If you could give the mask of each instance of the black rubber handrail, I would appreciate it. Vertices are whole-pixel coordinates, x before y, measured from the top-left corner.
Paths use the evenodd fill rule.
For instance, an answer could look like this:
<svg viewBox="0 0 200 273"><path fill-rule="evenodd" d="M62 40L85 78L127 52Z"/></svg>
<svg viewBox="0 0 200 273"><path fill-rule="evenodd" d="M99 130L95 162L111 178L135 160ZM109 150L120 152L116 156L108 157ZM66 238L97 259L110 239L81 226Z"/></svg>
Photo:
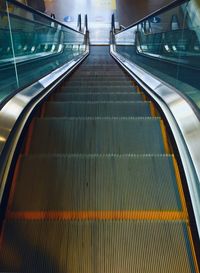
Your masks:
<svg viewBox="0 0 200 273"><path fill-rule="evenodd" d="M27 22L33 24L41 25L41 27L51 27L50 25L40 21L28 19L29 18L24 18L18 15L10 13L9 15L11 18L20 19L22 21ZM5 16L7 16L7 12L4 12L0 11L0 15ZM5 28L4 28L0 27L1 30L5 30ZM8 31L9 29L10 28L6 28ZM19 30L21 29L16 29Z"/></svg>
<svg viewBox="0 0 200 273"><path fill-rule="evenodd" d="M168 4L152 13L148 15L137 21L121 31L116 34L117 35L132 28L133 27L134 27L146 20L152 17L154 17L169 10L178 6L186 2L188 2L191 0L174 0L174 1L169 4Z"/></svg>
<svg viewBox="0 0 200 273"><path fill-rule="evenodd" d="M87 14L85 14L84 21L84 25L85 31L88 31L88 18Z"/></svg>
<svg viewBox="0 0 200 273"><path fill-rule="evenodd" d="M50 21L54 22L64 27L80 34L84 35L83 33L76 30L70 27L55 19L46 14L43 13L30 7L23 4L15 0L6 0L6 1L22 8L23 9L38 15L44 18L49 20Z"/></svg>
<svg viewBox="0 0 200 273"><path fill-rule="evenodd" d="M112 14L111 21L111 28L114 33L115 31L115 16L116 15Z"/></svg>
<svg viewBox="0 0 200 273"><path fill-rule="evenodd" d="M80 33L81 32L82 26L81 14L78 14L77 25L77 29Z"/></svg>

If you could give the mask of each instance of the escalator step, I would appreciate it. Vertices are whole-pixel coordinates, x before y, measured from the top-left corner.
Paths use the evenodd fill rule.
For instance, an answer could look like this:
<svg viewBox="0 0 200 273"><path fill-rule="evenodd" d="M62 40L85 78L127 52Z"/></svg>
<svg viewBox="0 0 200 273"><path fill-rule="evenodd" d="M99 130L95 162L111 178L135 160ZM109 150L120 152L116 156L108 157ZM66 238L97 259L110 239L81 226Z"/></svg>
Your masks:
<svg viewBox="0 0 200 273"><path fill-rule="evenodd" d="M163 141L161 133L160 122L160 118L45 118L43 119L36 119L33 134L32 141L30 149L31 153L76 153L80 154L85 153L99 153L103 154L111 153L115 153L119 154L123 153L137 153L141 154L146 153L165 153Z"/></svg>
<svg viewBox="0 0 200 273"><path fill-rule="evenodd" d="M86 87L95 86L99 87L104 86L109 86L113 87L118 86L126 86L131 87L132 85L131 81L124 80L122 81L112 81L106 80L100 81L96 80L86 81L82 81L76 80L78 81L74 81L70 80L72 81L67 81L65 84L65 86L74 86L79 87L84 86Z"/></svg>
<svg viewBox="0 0 200 273"><path fill-rule="evenodd" d="M187 232L187 226L185 222L161 221L118 221L104 220L96 221L94 220L82 221L51 220L47 221L38 220L30 221L22 220L14 221L8 220L5 225L5 230L2 248L0 255L0 268L2 272L42 272L61 273L65 272L76 273L90 273L94 272L101 273L122 272L131 273L135 272L142 273L158 272L167 273L195 273L192 251L189 245L189 240Z"/></svg>
<svg viewBox="0 0 200 273"><path fill-rule="evenodd" d="M110 71L109 69L109 71L105 71L104 69L104 71L100 70L99 71L89 70L85 71L87 70L81 70L79 69L74 72L74 74L77 76L94 76L92 75L101 76L115 76L119 75L117 76L125 75L125 73L121 70Z"/></svg>
<svg viewBox="0 0 200 273"><path fill-rule="evenodd" d="M109 47L93 47L89 56L50 98L43 106L40 118L34 117L28 130L24 152L19 156L13 177L7 209L0 235L0 272L45 273L158 273L198 273L197 266L194 261L194 250L191 238L188 216L177 166L174 156L165 154L166 142L160 118L151 117L149 102L144 101L133 85L132 80L110 56Z"/></svg>
<svg viewBox="0 0 200 273"><path fill-rule="evenodd" d="M90 71L97 71L95 72L103 71L108 72L106 71L118 72L122 70L117 66L99 65L94 66L96 65L91 66L93 65L87 65L85 66L81 65L81 67L79 69L80 72L85 71L83 72Z"/></svg>
<svg viewBox="0 0 200 273"><path fill-rule="evenodd" d="M108 116L115 117L134 117L132 116L139 117L144 117L151 116L150 109L150 104L147 102L105 102L107 101L101 102L78 102L50 102L46 103L45 110L45 116L48 117L110 117Z"/></svg>
<svg viewBox="0 0 200 273"><path fill-rule="evenodd" d="M98 69L117 70L121 70L120 66L115 62L111 64L99 64L98 61L97 62L89 64L87 64L83 63L79 68L81 70L87 69L91 69L95 68Z"/></svg>
<svg viewBox="0 0 200 273"><path fill-rule="evenodd" d="M103 75L105 76L99 75L86 75L82 76L81 74L81 76L75 73L71 76L70 75L70 80L72 80L77 79L81 81L94 80L99 80L97 81L105 80L109 80L113 81L120 80L126 80L130 81L130 77L129 77L126 75Z"/></svg>
<svg viewBox="0 0 200 273"><path fill-rule="evenodd" d="M94 75L90 76L80 77L76 75L72 76L65 82L69 82L74 81L72 82L78 81L82 82L87 81L85 82L89 81L88 82L96 81L100 82L99 81L105 82L103 81L121 81L119 82L123 81L123 82L125 81L130 82L131 79L127 77L121 76L93 76Z"/></svg>
<svg viewBox="0 0 200 273"><path fill-rule="evenodd" d="M92 66L97 64L98 62L98 65L112 65L114 67L116 66L116 62L113 60L108 60L108 58L93 58L93 60L88 60L84 61L84 66L89 66L87 65L91 66L90 65Z"/></svg>
<svg viewBox="0 0 200 273"><path fill-rule="evenodd" d="M109 101L143 101L142 96L139 94L133 93L127 93L123 92L119 93L105 93L101 92L99 93L95 92L97 93L56 93L53 98L54 101Z"/></svg>
<svg viewBox="0 0 200 273"><path fill-rule="evenodd" d="M136 93L136 89L132 86L128 87L129 86L114 86L116 87L110 86L97 86L89 87L85 86L85 87L76 86L72 86L64 85L66 86L62 86L60 90L66 92L74 92L74 93L78 92L89 93L87 92L93 93L100 92L105 93L109 92L114 93L114 92L118 93L121 92L125 92Z"/></svg>
<svg viewBox="0 0 200 273"><path fill-rule="evenodd" d="M84 63L78 67L78 70L81 71L87 70L91 68L97 69L99 70L101 66L103 71L104 70L105 70L107 66L108 70L111 70L124 72L124 70L122 70L118 64L101 64L99 65L97 61L96 63L92 64L88 64L84 65Z"/></svg>
<svg viewBox="0 0 200 273"><path fill-rule="evenodd" d="M55 156L41 155L31 155L21 157L19 172L15 189L15 193L12 205L12 211L80 211L109 210L148 211L162 211L163 215L167 211L182 211L176 179L174 171L172 156L163 155L123 155L119 156L109 155L75 155L67 156L59 155Z"/></svg>

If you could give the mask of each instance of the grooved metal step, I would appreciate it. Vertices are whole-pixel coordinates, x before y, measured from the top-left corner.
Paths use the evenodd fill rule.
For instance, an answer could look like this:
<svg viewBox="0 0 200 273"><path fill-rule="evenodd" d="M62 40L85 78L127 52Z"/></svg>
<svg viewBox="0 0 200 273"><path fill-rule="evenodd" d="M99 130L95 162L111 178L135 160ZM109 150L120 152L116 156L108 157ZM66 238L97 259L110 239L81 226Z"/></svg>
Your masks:
<svg viewBox="0 0 200 273"><path fill-rule="evenodd" d="M92 69L95 70L101 70L104 71L102 70L106 71L104 70L110 71L108 70L117 71L123 71L120 67L119 65L113 64L110 65L106 64L102 65L104 64L97 64L99 63L91 65L87 64L86 65L82 64L78 69L79 71L92 70Z"/></svg>
<svg viewBox="0 0 200 273"><path fill-rule="evenodd" d="M20 161L20 168L14 197L12 207L12 211L60 211L64 210L69 211L99 211L103 210L108 211L124 210L133 211L163 211L182 211L172 157L173 156L159 155L133 155L70 155L66 156L60 155L53 156L41 155L23 156Z"/></svg>
<svg viewBox="0 0 200 273"><path fill-rule="evenodd" d="M108 71L108 69L121 70L120 66L115 62L111 64L100 64L97 62L93 64L87 64L83 63L80 67L79 69L82 70L86 68L93 69L91 68L95 68L99 69L99 68L103 70L103 69L107 69Z"/></svg>
<svg viewBox="0 0 200 273"><path fill-rule="evenodd" d="M99 87L104 86L109 86L113 87L118 86L126 86L131 87L132 85L131 81L125 81L127 80L120 81L116 80L118 81L101 80L103 81L94 80L88 81L82 81L76 80L78 81L74 81L70 80L72 81L67 81L66 84L68 86L79 86L77 87L86 86L84 87L97 86Z"/></svg>
<svg viewBox="0 0 200 273"><path fill-rule="evenodd" d="M92 70L97 72L101 71L105 71L106 72L110 70L113 72L117 72L121 70L118 66L109 65L111 66L105 65L100 65L96 66L89 65L85 66L81 66L79 69L80 72L85 71L90 71Z"/></svg>
<svg viewBox="0 0 200 273"><path fill-rule="evenodd" d="M114 67L116 66L116 62L113 60L111 61L107 59L109 58L95 58L91 61L88 61L87 58L83 65L86 66L96 66L98 61L98 65L105 65L103 66L107 65L110 66L110 65Z"/></svg>
<svg viewBox="0 0 200 273"><path fill-rule="evenodd" d="M192 256L187 233L187 226L185 222L161 221L100 221L94 221L90 220L86 221L36 221L6 221L2 250L0 254L0 266L2 272L44 272L61 273L65 272L76 273L91 273L95 272L100 273L122 272L131 273L135 272L142 273L158 272L167 273L195 273L194 266L191 256Z"/></svg>
<svg viewBox="0 0 200 273"><path fill-rule="evenodd" d="M150 117L149 102L143 102L141 96L132 85L130 78L110 56L108 47L91 47L91 54L63 84L44 106L40 112L42 117L34 119L30 126L23 154L18 159L13 178L6 215L0 238L0 272L43 273L153 273L198 273L190 230L189 221L177 165L174 156L165 154L166 138L160 118Z"/></svg>
<svg viewBox="0 0 200 273"><path fill-rule="evenodd" d="M77 77L80 76L89 76L93 75L100 76L115 76L119 75L120 76L126 74L121 70L117 70L113 71L111 70L107 71L103 70L104 71L100 70L96 71L92 70L88 70L88 68L86 72L86 70L81 70L79 69L74 72L74 73Z"/></svg>
<svg viewBox="0 0 200 273"><path fill-rule="evenodd" d="M129 77L126 75L102 75L104 76L100 75L78 75L75 73L68 79L73 80L79 80L83 81L92 80L99 80L97 81L106 80L114 81L119 80L125 80L130 81L130 77Z"/></svg>
<svg viewBox="0 0 200 273"><path fill-rule="evenodd" d="M101 92L97 93L98 92L92 93L59 93L61 92L57 93L53 96L53 101L100 101L98 102L105 101L143 101L142 96L139 94L133 92L131 93L122 92L118 93L115 92L111 93L105 93Z"/></svg>
<svg viewBox="0 0 200 273"><path fill-rule="evenodd" d="M109 92L107 93L112 92L110 93L117 92L115 93L124 92L131 92L136 93L136 88L135 90L134 86L114 86L116 87L110 86L88 86L90 87L84 86L86 87L80 86L71 86L65 85L61 87L60 91L65 92L79 92L77 93L83 92L88 93L88 92L92 93L99 92L97 93L102 92L102 93Z"/></svg>
<svg viewBox="0 0 200 273"><path fill-rule="evenodd" d="M70 77L68 81L66 82L71 82L71 81L75 82L79 81L78 82L90 82L99 81L97 82L101 81L102 82L107 81L111 81L113 82L118 81L122 82L121 81L125 82L124 81L130 82L130 78L123 76L95 76L91 75L91 76L80 77L74 76Z"/></svg>
<svg viewBox="0 0 200 273"><path fill-rule="evenodd" d="M45 118L43 119L36 119L30 150L31 153L101 153L140 153L138 154L147 153L164 153L164 148L160 125L160 118Z"/></svg>
<svg viewBox="0 0 200 273"><path fill-rule="evenodd" d="M80 102L74 101L76 102L48 102L45 107L45 117L98 117L122 117L120 116L129 117L146 117L151 116L150 110L150 106L149 102L124 102L122 101L118 102L114 102L110 101L110 102L105 101L101 102L87 102L89 101Z"/></svg>

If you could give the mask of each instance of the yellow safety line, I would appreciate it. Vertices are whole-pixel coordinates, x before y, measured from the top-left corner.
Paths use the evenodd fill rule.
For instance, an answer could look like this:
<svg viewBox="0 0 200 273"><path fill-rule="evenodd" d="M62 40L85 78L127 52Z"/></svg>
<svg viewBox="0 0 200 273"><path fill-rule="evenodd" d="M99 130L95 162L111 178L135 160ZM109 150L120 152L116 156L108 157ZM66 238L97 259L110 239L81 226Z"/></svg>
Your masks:
<svg viewBox="0 0 200 273"><path fill-rule="evenodd" d="M147 99L146 95L142 92L141 91L141 95L144 101L147 101Z"/></svg>
<svg viewBox="0 0 200 273"><path fill-rule="evenodd" d="M156 117L157 116L156 111L154 104L150 101L150 110L152 117Z"/></svg>
<svg viewBox="0 0 200 273"><path fill-rule="evenodd" d="M140 87L137 85L136 86L136 92L141 93Z"/></svg>
<svg viewBox="0 0 200 273"><path fill-rule="evenodd" d="M187 228L189 240L190 242L191 250L193 258L195 270L196 273L199 273L199 268L196 255L194 244L193 240L190 226L187 224Z"/></svg>
<svg viewBox="0 0 200 273"><path fill-rule="evenodd" d="M121 211L117 211L33 211L9 212L7 215L7 219L13 219L36 220L53 220L57 219L66 220L86 220L90 219L95 220L182 220L187 221L187 214L182 211Z"/></svg>
<svg viewBox="0 0 200 273"><path fill-rule="evenodd" d="M133 86L136 87L137 85L135 81L133 80L131 81Z"/></svg>
<svg viewBox="0 0 200 273"><path fill-rule="evenodd" d="M189 220L187 208L184 193L182 183L178 166L177 162L174 155L172 155L173 164L176 178L177 184L181 202L182 207L184 215L186 216L187 220ZM190 227L188 223L187 224L188 236L189 238L191 249L192 254L195 268L196 273L200 273L199 270L197 259L194 246L193 240ZM170 153L170 148L167 140L167 136L166 131L163 120L161 120L160 123L163 137L164 143L164 145L166 153Z"/></svg>
<svg viewBox="0 0 200 273"><path fill-rule="evenodd" d="M181 201L183 212L185 212L186 215L187 213L187 217L188 219L188 215L186 203L183 189L182 184L182 183L179 170L177 162L174 155L172 155L173 164L175 172L176 179L179 193Z"/></svg>
<svg viewBox="0 0 200 273"><path fill-rule="evenodd" d="M168 142L166 131L165 126L163 120L160 120L160 125L162 133L163 140L164 144L164 147L166 154L171 154L170 148Z"/></svg>
<svg viewBox="0 0 200 273"><path fill-rule="evenodd" d="M186 202L182 185L182 183L178 166L177 161L173 153L172 156L172 157L175 174L178 188L179 193L182 206L182 207L184 214L189 221L188 213L187 209ZM191 232L191 230L188 220L187 226L188 236L190 243L191 250L192 254L196 273L200 273L195 250L194 244Z"/></svg>

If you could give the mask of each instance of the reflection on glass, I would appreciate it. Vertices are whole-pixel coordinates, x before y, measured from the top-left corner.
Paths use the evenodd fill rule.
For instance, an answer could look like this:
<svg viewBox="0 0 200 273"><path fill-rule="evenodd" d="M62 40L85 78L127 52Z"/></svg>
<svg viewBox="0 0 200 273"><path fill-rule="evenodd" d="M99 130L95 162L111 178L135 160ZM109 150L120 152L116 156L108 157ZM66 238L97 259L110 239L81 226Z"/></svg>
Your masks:
<svg viewBox="0 0 200 273"><path fill-rule="evenodd" d="M71 60L80 56L85 50L84 35L62 25L48 17L43 16L36 12L28 9L24 6L18 5L8 1L1 1L0 8L0 102L18 89L30 84L58 67Z"/></svg>
<svg viewBox="0 0 200 273"><path fill-rule="evenodd" d="M0 5L0 101L4 98L14 90L18 88L17 76L16 72L16 68L13 61L9 66L10 73L12 76L12 81L11 83L8 79L8 74L5 70L4 68L3 68L7 61L7 59L11 59L14 60L14 54L12 45L11 34L9 26L9 18L7 12L6 6L6 2L1 0Z"/></svg>
<svg viewBox="0 0 200 273"><path fill-rule="evenodd" d="M193 0L172 9L143 21L139 24L116 35L115 38L117 51L125 57L167 82L174 86L183 93L199 107L200 107L200 83L199 79L200 71L200 2L196 0Z"/></svg>

